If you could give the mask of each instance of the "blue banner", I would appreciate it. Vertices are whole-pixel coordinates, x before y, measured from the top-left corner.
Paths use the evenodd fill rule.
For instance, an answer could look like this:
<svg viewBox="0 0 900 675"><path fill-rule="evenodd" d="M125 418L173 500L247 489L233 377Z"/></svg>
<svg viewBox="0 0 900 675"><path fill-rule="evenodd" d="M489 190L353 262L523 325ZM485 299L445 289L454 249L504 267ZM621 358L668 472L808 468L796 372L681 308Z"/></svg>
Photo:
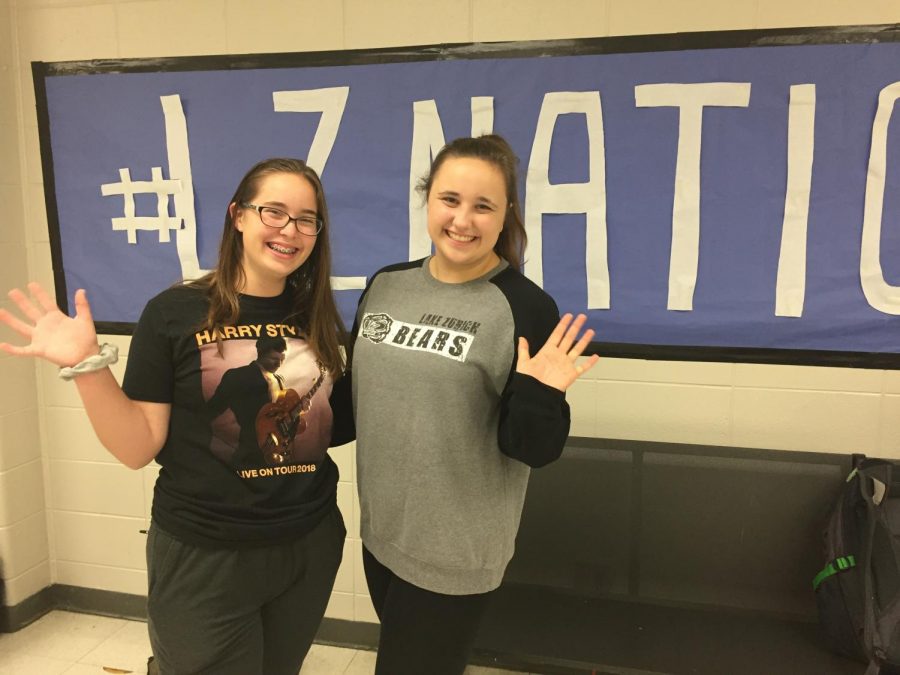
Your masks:
<svg viewBox="0 0 900 675"><path fill-rule="evenodd" d="M260 158L285 155L306 158L322 175L331 215L336 296L349 323L365 278L384 265L429 254L421 197L412 189L441 145L455 137L492 131L505 135L521 158L521 194L530 241L524 271L555 298L562 311L586 312L600 342L624 346L626 355L677 356L679 348L701 348L728 358L771 352L787 363L809 361L808 353L840 354L850 365L872 365L871 355L900 355L900 123L890 124L900 93L900 44L892 33L844 44L793 44L788 34L777 45L636 51L613 52L603 40L551 43L536 55L478 45L443 50L307 55L235 62L227 57L169 60L154 72L154 62L35 64L58 292L86 288L97 322L111 325L134 323L148 298L167 286L213 267L228 200L244 172Z"/></svg>

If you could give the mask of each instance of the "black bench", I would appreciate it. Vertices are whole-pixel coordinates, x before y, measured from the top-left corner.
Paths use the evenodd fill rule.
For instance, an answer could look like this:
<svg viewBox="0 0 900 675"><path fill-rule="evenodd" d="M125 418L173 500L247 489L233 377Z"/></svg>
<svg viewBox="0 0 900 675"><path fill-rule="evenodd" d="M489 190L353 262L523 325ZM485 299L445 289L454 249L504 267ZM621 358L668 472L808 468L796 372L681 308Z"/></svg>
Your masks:
<svg viewBox="0 0 900 675"><path fill-rule="evenodd" d="M822 566L821 528L851 464L852 456L633 441L571 438L561 460L532 474L515 555L503 585L485 621L477 646L478 661L543 673L609 673L636 675L861 675L864 665L830 654L819 633L811 581Z"/></svg>

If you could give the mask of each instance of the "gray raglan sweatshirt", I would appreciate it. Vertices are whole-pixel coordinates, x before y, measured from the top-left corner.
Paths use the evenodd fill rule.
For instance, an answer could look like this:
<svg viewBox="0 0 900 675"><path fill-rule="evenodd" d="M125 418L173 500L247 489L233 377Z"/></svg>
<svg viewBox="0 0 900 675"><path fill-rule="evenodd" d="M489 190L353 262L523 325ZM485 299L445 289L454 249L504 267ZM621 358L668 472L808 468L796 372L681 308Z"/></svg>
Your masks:
<svg viewBox="0 0 900 675"><path fill-rule="evenodd" d="M383 564L409 583L444 595L488 592L499 586L513 550L531 466L540 466L559 457L569 430L569 412L563 393L515 371L517 337L526 336L533 355L544 343L559 319L555 303L539 287L503 263L481 278L460 284L441 283L431 276L426 259L387 267L375 275L361 298L354 328L352 383L357 435L357 460L361 513L361 532L364 545Z"/></svg>

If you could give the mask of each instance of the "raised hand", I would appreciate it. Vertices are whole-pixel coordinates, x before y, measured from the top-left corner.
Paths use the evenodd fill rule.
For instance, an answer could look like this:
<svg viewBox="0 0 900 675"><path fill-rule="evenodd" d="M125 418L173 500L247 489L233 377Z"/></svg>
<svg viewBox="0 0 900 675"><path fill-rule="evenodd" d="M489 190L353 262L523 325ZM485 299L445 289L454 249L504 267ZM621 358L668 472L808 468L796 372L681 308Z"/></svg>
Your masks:
<svg viewBox="0 0 900 675"><path fill-rule="evenodd" d="M562 318L545 343L534 356L530 356L527 339L519 337L517 372L530 376L561 391L565 391L575 380L589 370L599 360L599 356L593 354L584 364L576 365L576 361L591 341L595 331L589 329L575 342L587 316L581 313L573 320L572 314L567 313Z"/></svg>
<svg viewBox="0 0 900 675"><path fill-rule="evenodd" d="M96 333L85 291L81 289L75 292L76 317L72 318L64 314L39 284L32 282L27 286L33 298L28 298L20 289L13 289L7 294L20 310L23 318L19 318L6 310L0 308L0 321L31 341L29 345L17 346L7 343L0 343L0 349L12 355L42 357L59 366L72 366L99 351Z"/></svg>

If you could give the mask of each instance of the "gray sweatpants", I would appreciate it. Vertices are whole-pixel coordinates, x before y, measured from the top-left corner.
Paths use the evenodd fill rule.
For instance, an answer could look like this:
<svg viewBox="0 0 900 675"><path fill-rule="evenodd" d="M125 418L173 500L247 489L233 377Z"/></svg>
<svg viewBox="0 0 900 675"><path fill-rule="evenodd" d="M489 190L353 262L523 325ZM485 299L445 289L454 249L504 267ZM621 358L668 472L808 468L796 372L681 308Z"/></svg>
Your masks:
<svg viewBox="0 0 900 675"><path fill-rule="evenodd" d="M175 539L151 524L147 542L149 634L153 653L161 675L296 675L310 647L325 610L342 556L345 529L340 512L337 508L298 542L270 547L238 550L195 547Z"/></svg>

